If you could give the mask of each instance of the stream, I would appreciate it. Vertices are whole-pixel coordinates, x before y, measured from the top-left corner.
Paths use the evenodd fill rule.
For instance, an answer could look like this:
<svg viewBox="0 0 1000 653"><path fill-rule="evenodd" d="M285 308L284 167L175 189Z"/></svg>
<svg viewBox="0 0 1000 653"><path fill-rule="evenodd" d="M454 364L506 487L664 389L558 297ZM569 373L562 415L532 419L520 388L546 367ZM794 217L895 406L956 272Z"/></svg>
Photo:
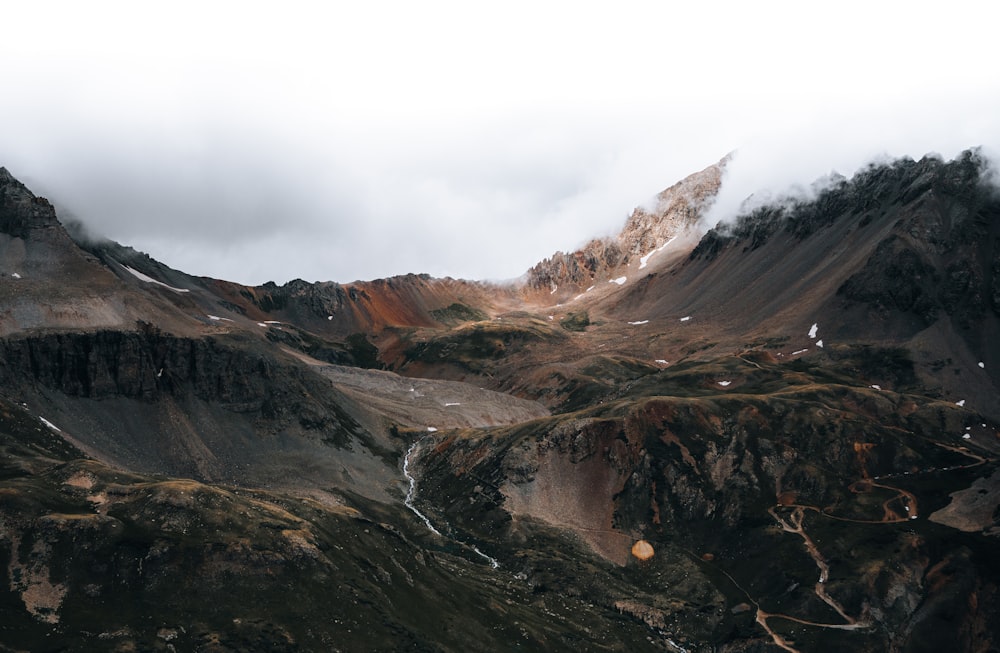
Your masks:
<svg viewBox="0 0 1000 653"><path fill-rule="evenodd" d="M411 460L418 450L419 440L410 445L404 458L403 467L403 473L409 484L404 503L424 524L434 534L451 540L464 547L469 549L489 563L494 570L500 567L499 562L494 558L483 552L476 546L451 537L445 536L441 531L437 529L426 515L416 507L415 502L417 487L417 481L411 472Z"/></svg>

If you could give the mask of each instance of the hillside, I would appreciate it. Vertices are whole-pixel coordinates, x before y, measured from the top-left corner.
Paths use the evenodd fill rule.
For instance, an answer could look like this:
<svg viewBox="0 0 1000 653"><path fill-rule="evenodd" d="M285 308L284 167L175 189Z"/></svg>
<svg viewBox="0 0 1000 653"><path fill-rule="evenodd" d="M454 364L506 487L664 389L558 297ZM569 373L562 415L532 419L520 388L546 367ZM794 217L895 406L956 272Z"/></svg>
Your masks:
<svg viewBox="0 0 1000 653"><path fill-rule="evenodd" d="M252 287L185 274L117 243L73 240L48 204L0 168L0 570L0 648L7 650L356 650L859 651L990 650L1000 645L1000 571L994 558L1000 518L1000 193L985 180L987 163L975 149L950 162L932 158L873 166L806 199L784 200L707 230L701 222L724 178L726 159L673 185L650 208L633 211L619 235L540 262L519 283L503 285L412 275L350 284L293 282Z"/></svg>

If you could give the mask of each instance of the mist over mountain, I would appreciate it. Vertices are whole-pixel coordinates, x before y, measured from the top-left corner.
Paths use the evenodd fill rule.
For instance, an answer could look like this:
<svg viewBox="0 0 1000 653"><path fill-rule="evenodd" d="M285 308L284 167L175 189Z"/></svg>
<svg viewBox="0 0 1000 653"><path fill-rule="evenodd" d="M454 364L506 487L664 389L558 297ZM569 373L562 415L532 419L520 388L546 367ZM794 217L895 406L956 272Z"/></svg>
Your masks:
<svg viewBox="0 0 1000 653"><path fill-rule="evenodd" d="M623 218L617 234L577 233L579 249L546 253L516 281L495 283L413 273L353 283L291 281L253 286L186 273L133 248L71 227L50 203L0 167L0 648L7 650L389 651L545 650L644 651L990 651L1000 646L1000 573L995 554L1000 523L1000 194L988 150L975 148L952 158L888 159L781 196L726 186L740 152L684 177ZM267 216L297 211L309 198L278 195Z"/></svg>

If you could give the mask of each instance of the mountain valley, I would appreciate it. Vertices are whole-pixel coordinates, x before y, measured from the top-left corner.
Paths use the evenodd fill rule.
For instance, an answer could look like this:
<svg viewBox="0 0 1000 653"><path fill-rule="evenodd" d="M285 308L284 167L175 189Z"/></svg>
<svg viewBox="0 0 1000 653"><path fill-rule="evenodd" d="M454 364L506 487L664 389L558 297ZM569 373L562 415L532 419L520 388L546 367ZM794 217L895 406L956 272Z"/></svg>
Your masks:
<svg viewBox="0 0 1000 653"><path fill-rule="evenodd" d="M544 260L518 280L503 284L414 275L345 284L301 281L253 287L185 274L121 244L88 238L61 225L52 206L0 168L0 579L0 650L231 651L549 651L1000 651L1000 430L1000 197L982 153L972 149L951 162L932 157L879 164L830 182L811 199L782 199L708 229L702 222L724 179L728 157L660 192L653 207L633 211L620 234Z"/></svg>

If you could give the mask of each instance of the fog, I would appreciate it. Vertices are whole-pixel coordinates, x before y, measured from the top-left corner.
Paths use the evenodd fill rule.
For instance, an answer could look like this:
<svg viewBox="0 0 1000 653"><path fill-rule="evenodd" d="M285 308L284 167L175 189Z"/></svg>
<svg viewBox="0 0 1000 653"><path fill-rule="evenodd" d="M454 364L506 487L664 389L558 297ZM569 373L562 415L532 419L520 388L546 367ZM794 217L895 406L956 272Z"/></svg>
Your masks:
<svg viewBox="0 0 1000 653"><path fill-rule="evenodd" d="M28 3L4 9L5 37L0 43L0 164L89 228L187 272L243 282L368 279L411 272L479 279L515 278L540 259L619 229L632 208L678 180L736 151L711 219L730 220L747 196L781 195L834 171L848 176L873 159L937 153L949 159L971 145L1000 153L1000 76L994 74L991 21L978 2L956 2L929 12L904 3L841 3L813 11L798 3L726 4L675 9L663 3L623 3L591 10L574 3L508 3L490 8L435 1L424 3L379 2L327 5L175 2L157 9L135 3Z"/></svg>

